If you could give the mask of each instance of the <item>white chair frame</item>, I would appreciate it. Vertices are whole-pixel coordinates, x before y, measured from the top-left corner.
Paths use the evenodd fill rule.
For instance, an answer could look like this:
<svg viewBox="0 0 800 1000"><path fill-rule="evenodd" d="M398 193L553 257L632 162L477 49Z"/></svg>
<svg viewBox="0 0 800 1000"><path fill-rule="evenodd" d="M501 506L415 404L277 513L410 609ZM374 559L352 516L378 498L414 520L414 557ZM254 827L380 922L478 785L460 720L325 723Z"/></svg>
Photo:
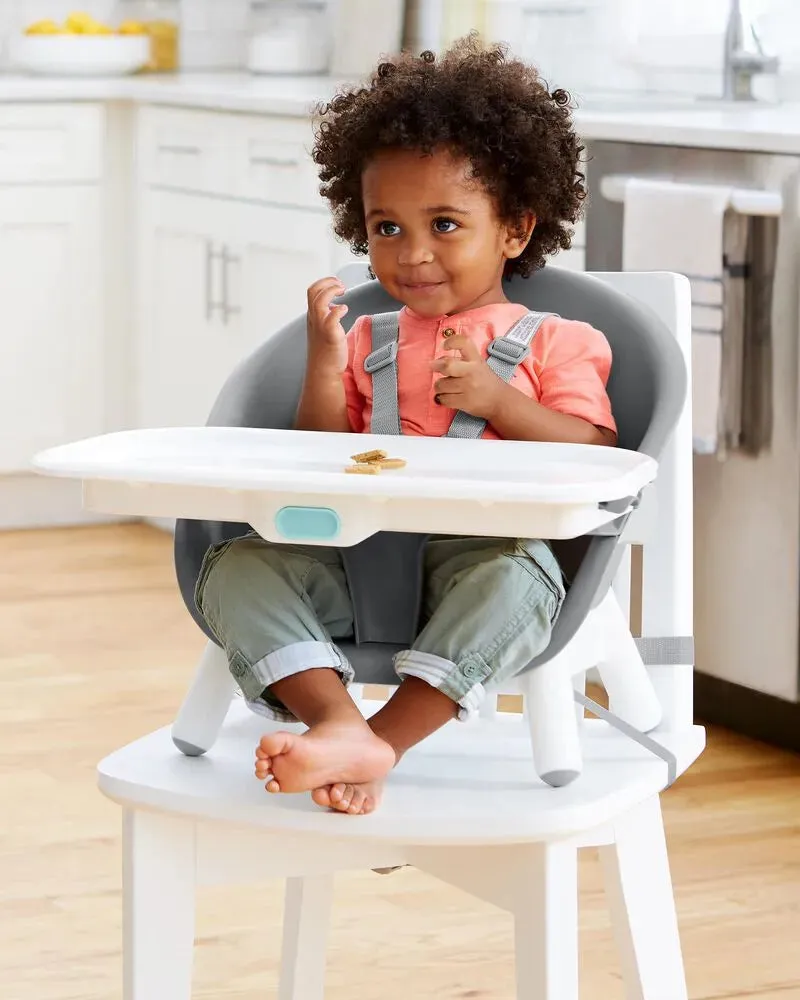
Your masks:
<svg viewBox="0 0 800 1000"><path fill-rule="evenodd" d="M403 782L394 790L390 779L386 804L369 818L333 817L290 796L265 796L252 777L252 749L265 725L237 700L223 652L209 643L175 723L116 752L99 765L99 788L124 808L124 1000L191 1000L195 887L203 885L281 877L287 879L280 1000L323 1000L325 944L333 876L337 871L412 865L514 913L519 1000L578 1000L577 850L591 845L600 849L628 1000L688 1000L659 795L668 783L666 763L599 719L584 719L573 698L591 668L598 668L614 712L671 750L680 775L703 751L705 732L693 723L692 664L643 664L629 626L631 584L629 555L624 558L612 588L561 654L520 678L514 690L524 695L526 721L497 711L493 695L474 724L448 727L410 754ZM688 392L684 411L662 457L656 482L625 528L624 543L643 546L641 635L650 638L692 637L692 505L691 396ZM691 331L688 281L673 274L600 273L595 276L657 311L676 338L690 367ZM500 782L468 752L474 741L495 749L504 775L525 775L524 755L533 751L528 788L516 781ZM535 777L562 768L583 773L566 788L549 788ZM215 750L200 760L180 756L170 738ZM469 796L457 794L459 779L475 782Z"/></svg>

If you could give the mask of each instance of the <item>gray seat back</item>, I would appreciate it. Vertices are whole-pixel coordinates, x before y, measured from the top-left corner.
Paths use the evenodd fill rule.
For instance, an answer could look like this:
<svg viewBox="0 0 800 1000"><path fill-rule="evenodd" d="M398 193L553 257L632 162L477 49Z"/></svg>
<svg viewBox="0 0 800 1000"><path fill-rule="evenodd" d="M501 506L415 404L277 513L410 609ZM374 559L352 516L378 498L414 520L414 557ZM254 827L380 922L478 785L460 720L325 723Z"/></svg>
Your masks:
<svg viewBox="0 0 800 1000"><path fill-rule="evenodd" d="M677 341L655 313L591 276L547 266L528 279L514 278L507 284L506 295L534 310L554 312L566 318L588 322L605 334L614 355L608 389L619 433L619 445L658 458L680 415L687 389L686 367ZM225 383L208 419L208 425L291 429L306 365L306 318L303 314L272 336L235 369ZM561 559L575 562L568 595L547 650L527 667L546 661L566 645L593 605L605 594L621 554L616 535L588 537L557 551ZM213 639L194 603L194 590L204 553L211 544L250 531L249 525L186 520L177 522L175 541L176 572L184 601L200 628ZM397 621L398 605L393 603L390 616L376 618L352 644L342 644L362 682L393 680L391 657L405 642L374 642L391 616ZM344 324L349 328L358 316L400 308L376 281L349 290L344 298L350 308ZM408 580L405 614L411 623L418 607L417 581ZM359 620L359 595L353 592L354 614ZM413 565L413 551L404 564Z"/></svg>

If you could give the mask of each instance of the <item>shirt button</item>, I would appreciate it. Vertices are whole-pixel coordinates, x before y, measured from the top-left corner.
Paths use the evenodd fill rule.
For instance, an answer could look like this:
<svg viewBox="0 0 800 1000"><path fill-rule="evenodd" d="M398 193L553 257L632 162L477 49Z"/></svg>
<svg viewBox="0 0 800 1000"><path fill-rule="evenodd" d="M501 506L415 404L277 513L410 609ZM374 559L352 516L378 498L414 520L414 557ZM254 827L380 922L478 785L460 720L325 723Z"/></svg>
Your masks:
<svg viewBox="0 0 800 1000"><path fill-rule="evenodd" d="M448 327L443 330L443 337L448 338L452 336L456 333L455 329Z"/></svg>

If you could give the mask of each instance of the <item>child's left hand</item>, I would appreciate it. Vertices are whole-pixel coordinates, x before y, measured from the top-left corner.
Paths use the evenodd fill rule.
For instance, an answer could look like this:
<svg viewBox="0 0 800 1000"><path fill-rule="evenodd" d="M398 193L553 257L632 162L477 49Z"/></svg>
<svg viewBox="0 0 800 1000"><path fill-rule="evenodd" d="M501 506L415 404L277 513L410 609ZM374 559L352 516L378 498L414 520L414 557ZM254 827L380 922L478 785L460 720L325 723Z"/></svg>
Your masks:
<svg viewBox="0 0 800 1000"><path fill-rule="evenodd" d="M444 377L436 382L434 387L437 403L452 409L460 410L482 419L490 420L508 386L493 372L472 341L467 336L460 335L449 338L446 342L447 349L460 352L461 358L449 357L438 359L431 364L432 370L441 373Z"/></svg>

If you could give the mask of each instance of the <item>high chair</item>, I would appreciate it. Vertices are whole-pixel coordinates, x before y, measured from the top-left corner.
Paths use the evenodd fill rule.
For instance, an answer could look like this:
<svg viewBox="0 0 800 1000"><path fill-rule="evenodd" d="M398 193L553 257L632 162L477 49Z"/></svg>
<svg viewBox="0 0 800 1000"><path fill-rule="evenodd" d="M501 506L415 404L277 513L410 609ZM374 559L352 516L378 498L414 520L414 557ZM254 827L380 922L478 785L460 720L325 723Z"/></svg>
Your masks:
<svg viewBox="0 0 800 1000"><path fill-rule="evenodd" d="M496 692L489 692L479 719L446 727L409 753L391 775L381 809L366 817L345 817L319 810L307 796L267 795L252 775L253 749L264 730L277 727L248 711L212 635L175 723L110 755L98 766L100 790L124 807L125 1000L190 1000L196 886L277 877L287 879L280 1000L323 1000L326 935L334 872L352 869L390 870L408 864L514 913L519 1000L578 1000L577 849L599 847L629 1000L686 1000L687 993L659 796L703 751L705 730L693 724L691 413L689 407L690 303L687 279L666 273L584 275L547 267L529 279L509 282L508 296L537 310L588 321L607 335L614 355L609 391L619 431L619 449L498 442L453 442L452 461L502 463L509 448L534 466L525 486L496 481L459 501L439 485L356 486L339 484L326 495L310 473L288 470L291 486L277 486L290 440L301 458L319 448L338 454L355 440L350 435L288 435L304 371L305 316L278 332L230 375L204 430L128 432L60 448L36 457L38 471L83 478L87 507L145 515L179 515L174 546L178 579L187 607L204 630L192 596L206 546L255 528L266 537L342 545L357 623L351 644L338 642L356 670L358 684L395 684L390 655L410 642L418 617L419 558L425 534L452 530L454 509L465 533L506 534L564 539L580 535L578 564L549 647L519 675L511 690L524 694L525 716L496 712ZM347 291L348 320L396 308L378 284L368 280ZM642 544L641 636L631 635L630 547ZM392 446L424 473L439 442L405 437ZM584 697L585 673L596 666L611 699L607 712ZM365 715L378 706L360 699ZM586 704L601 718L583 718Z"/></svg>

